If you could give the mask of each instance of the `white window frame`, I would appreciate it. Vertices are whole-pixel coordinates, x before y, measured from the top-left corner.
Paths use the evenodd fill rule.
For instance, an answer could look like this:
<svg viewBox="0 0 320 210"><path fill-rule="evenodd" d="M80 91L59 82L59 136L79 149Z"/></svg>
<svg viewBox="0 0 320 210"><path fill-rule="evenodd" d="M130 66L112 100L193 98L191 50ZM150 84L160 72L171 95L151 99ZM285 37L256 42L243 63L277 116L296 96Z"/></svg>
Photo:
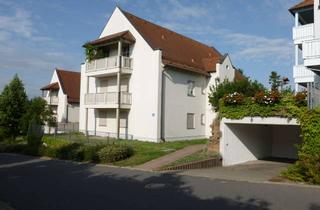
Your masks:
<svg viewBox="0 0 320 210"><path fill-rule="evenodd" d="M195 114L193 113L187 113L187 129L195 129ZM190 125L188 119L189 121L189 116L192 116L192 126L188 126Z"/></svg>
<svg viewBox="0 0 320 210"><path fill-rule="evenodd" d="M195 97L195 81L189 80L187 83L187 95L190 96Z"/></svg>

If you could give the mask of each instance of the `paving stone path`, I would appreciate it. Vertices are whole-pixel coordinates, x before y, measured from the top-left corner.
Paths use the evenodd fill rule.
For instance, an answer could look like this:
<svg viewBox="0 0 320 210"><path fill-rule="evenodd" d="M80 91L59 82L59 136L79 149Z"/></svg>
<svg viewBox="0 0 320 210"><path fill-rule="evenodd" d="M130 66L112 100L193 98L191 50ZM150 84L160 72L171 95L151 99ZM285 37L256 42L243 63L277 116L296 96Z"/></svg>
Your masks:
<svg viewBox="0 0 320 210"><path fill-rule="evenodd" d="M177 160L190 155L199 151L200 151L206 147L206 145L202 144L198 145L194 145L186 147L182 149L176 151L167 155L161 157L150 161L138 166L136 166L136 168L144 170L155 170L159 168L169 164Z"/></svg>

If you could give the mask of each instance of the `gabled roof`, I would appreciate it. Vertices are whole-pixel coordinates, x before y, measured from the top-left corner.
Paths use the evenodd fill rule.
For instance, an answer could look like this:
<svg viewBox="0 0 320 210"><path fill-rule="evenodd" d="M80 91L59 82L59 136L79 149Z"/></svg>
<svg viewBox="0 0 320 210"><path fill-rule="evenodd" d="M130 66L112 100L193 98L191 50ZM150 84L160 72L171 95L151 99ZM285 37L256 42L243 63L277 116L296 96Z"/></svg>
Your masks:
<svg viewBox="0 0 320 210"><path fill-rule="evenodd" d="M162 59L164 64L167 65L176 67L199 73L206 74L216 71L216 65L219 61L222 56L215 48L211 47L172 31L168 29L145 20L138 17L125 11L121 10L128 20L146 41L150 46L154 50L160 49L162 52Z"/></svg>
<svg viewBox="0 0 320 210"><path fill-rule="evenodd" d="M289 9L290 12L293 13L297 10L309 7L313 7L314 3L314 0L305 0L297 4Z"/></svg>
<svg viewBox="0 0 320 210"><path fill-rule="evenodd" d="M99 39L88 42L87 44L95 45L104 44L102 43L112 42L118 40L124 40L130 43L134 43L135 41L135 39L133 35L127 30L125 31L124 31L107 36L103 37Z"/></svg>
<svg viewBox="0 0 320 210"><path fill-rule="evenodd" d="M235 69L235 75L234 80L237 81L241 81L246 79L246 77L237 69Z"/></svg>
<svg viewBox="0 0 320 210"><path fill-rule="evenodd" d="M68 104L69 103L79 103L80 99L80 72L69 71L56 68L56 72L59 79L60 83L63 93L67 95Z"/></svg>
<svg viewBox="0 0 320 210"><path fill-rule="evenodd" d="M40 90L44 90L42 91L47 90L59 90L59 83L57 82L53 83L52 83L41 88Z"/></svg>

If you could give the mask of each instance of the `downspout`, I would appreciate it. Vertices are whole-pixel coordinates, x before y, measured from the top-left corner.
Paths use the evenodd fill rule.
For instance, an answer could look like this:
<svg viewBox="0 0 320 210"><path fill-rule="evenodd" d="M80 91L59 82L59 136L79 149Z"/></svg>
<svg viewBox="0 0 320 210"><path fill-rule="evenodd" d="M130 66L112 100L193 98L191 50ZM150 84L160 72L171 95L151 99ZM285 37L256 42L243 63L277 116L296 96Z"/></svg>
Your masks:
<svg viewBox="0 0 320 210"><path fill-rule="evenodd" d="M164 71L165 71L164 67L162 71L161 69L161 75L162 73L161 80L161 101L160 118L160 138L162 142L165 142L165 115L164 117L165 111L165 77L164 79L165 75Z"/></svg>

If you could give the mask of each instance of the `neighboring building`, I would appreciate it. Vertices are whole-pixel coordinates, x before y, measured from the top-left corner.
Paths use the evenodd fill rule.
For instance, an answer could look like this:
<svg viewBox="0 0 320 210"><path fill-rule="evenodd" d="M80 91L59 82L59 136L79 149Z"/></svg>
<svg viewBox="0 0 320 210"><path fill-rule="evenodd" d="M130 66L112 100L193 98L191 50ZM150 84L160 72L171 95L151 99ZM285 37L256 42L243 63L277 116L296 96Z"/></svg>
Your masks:
<svg viewBox="0 0 320 210"><path fill-rule="evenodd" d="M296 5L288 10L295 16L295 25L293 28L293 38L295 46L295 65L293 69L293 75L296 85L296 91L303 90L308 90L309 94L308 103L311 108L317 105L320 105L320 76L319 78L320 72L320 11L319 0L304 0L304 1Z"/></svg>
<svg viewBox="0 0 320 210"><path fill-rule="evenodd" d="M77 129L73 126L79 122L79 111L80 89L80 73L78 72L62 70L63 69L55 69L50 84L40 89L43 91L43 98L47 101L48 105L52 107L53 111L55 114L57 119L58 125L63 124L63 126L66 126L66 123L76 123L71 125L74 127L69 129Z"/></svg>
<svg viewBox="0 0 320 210"><path fill-rule="evenodd" d="M218 81L240 79L245 78L233 66L228 55L222 56L216 49L135 16L117 7L114 11L98 39L87 43L97 48L99 58L81 65L80 124L80 131L92 135L108 136L157 142L184 139L191 139L208 137L212 134L210 126L215 115L208 101L209 87L213 85Z"/></svg>

